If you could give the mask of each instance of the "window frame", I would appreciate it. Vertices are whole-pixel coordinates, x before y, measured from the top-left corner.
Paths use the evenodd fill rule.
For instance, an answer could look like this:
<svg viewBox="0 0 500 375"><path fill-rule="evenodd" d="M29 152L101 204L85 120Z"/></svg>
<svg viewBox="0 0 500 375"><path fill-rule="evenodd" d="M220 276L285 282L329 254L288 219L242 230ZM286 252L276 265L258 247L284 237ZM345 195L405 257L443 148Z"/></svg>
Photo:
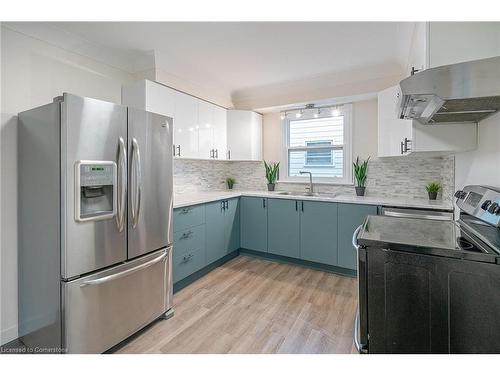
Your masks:
<svg viewBox="0 0 500 375"><path fill-rule="evenodd" d="M315 177L313 173L313 182L319 184L346 185L353 185L352 160L352 104L344 104L338 107L339 115L344 116L344 124L343 145L333 145L327 148L334 150L339 149L344 151L343 164L343 177ZM290 150L299 151L306 151L316 148L307 146L295 147L289 147L290 122L296 119L285 117L281 122L281 136L282 134L281 147L280 174L278 182L287 183L305 183L309 182L309 176L288 176L289 170L288 160ZM306 120L320 118L327 118L332 117L330 111L322 111L318 117L313 117L317 110L311 111L305 110L300 120ZM325 146L318 146L317 149L325 149Z"/></svg>

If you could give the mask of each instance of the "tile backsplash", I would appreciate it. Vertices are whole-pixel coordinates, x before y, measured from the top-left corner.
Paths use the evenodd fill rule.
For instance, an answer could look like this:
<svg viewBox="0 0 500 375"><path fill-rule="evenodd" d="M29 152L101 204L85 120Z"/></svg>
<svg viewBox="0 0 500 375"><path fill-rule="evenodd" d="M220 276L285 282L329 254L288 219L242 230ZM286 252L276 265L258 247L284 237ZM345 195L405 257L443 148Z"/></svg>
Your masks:
<svg viewBox="0 0 500 375"><path fill-rule="evenodd" d="M425 186L428 182L435 181L439 182L444 186L441 195L444 200L452 200L454 185L454 156L438 157L411 157L375 159L370 161L368 172L366 195L387 197L391 196L402 197L427 198ZM174 163L174 189L175 193L225 189L225 177L232 177L236 179L235 190L266 190L266 184L263 163L252 161L224 161L176 159ZM322 192L336 192L344 194L354 194L353 186L345 185L338 185L316 184L316 190ZM303 191L306 184L288 183L277 183L276 190Z"/></svg>

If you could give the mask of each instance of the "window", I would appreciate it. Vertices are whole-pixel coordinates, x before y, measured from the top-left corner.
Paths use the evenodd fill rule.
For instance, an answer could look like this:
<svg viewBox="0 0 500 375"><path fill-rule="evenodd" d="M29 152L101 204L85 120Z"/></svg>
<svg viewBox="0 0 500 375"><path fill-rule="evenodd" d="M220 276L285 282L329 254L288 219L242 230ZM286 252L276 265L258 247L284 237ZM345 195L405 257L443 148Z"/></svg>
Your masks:
<svg viewBox="0 0 500 375"><path fill-rule="evenodd" d="M322 111L318 117L317 110L306 111L300 118L293 117L293 113L283 120L284 142L282 166L282 172L281 181L298 182L306 181L306 177L300 175L299 171L306 171L311 172L316 182L347 184L352 183L350 144L350 105L344 105L333 115L331 110L327 109ZM287 176L282 176L285 169Z"/></svg>

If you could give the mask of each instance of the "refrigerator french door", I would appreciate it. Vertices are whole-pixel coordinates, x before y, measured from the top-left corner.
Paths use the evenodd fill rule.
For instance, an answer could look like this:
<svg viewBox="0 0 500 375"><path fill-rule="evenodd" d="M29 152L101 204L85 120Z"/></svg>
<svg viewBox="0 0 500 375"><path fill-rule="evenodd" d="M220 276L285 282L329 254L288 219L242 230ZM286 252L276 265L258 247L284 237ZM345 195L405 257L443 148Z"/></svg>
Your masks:
<svg viewBox="0 0 500 375"><path fill-rule="evenodd" d="M19 114L20 182L23 187L20 193L20 225L23 238L20 245L20 287L19 310L20 334L26 346L71 353L99 353L107 350L169 310L172 304L171 246L172 230L172 119L115 104L67 94L53 103Z"/></svg>

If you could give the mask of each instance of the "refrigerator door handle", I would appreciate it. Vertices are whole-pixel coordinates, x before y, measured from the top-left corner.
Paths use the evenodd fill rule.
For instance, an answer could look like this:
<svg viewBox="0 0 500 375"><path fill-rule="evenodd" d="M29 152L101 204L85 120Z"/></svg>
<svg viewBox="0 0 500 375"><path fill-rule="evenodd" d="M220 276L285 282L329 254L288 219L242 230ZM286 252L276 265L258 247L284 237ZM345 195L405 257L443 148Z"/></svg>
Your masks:
<svg viewBox="0 0 500 375"><path fill-rule="evenodd" d="M132 167L133 171L132 176L132 199L133 199L131 212L132 214L132 227L134 228L137 226L139 218L141 205L142 183L141 172L141 166L139 146L136 138L132 138Z"/></svg>
<svg viewBox="0 0 500 375"><path fill-rule="evenodd" d="M122 232L124 228L125 218L126 195L127 183L127 168L126 164L127 160L127 155L124 138L120 137L119 140L118 170L118 190L117 209L118 213L116 219L119 232Z"/></svg>
<svg viewBox="0 0 500 375"><path fill-rule="evenodd" d="M112 281L151 266L152 265L160 262L167 258L169 253L169 249L168 249L159 256L145 263L139 265L130 269L125 270L117 273L93 280L87 281L81 284L81 288L94 285L97 285Z"/></svg>

